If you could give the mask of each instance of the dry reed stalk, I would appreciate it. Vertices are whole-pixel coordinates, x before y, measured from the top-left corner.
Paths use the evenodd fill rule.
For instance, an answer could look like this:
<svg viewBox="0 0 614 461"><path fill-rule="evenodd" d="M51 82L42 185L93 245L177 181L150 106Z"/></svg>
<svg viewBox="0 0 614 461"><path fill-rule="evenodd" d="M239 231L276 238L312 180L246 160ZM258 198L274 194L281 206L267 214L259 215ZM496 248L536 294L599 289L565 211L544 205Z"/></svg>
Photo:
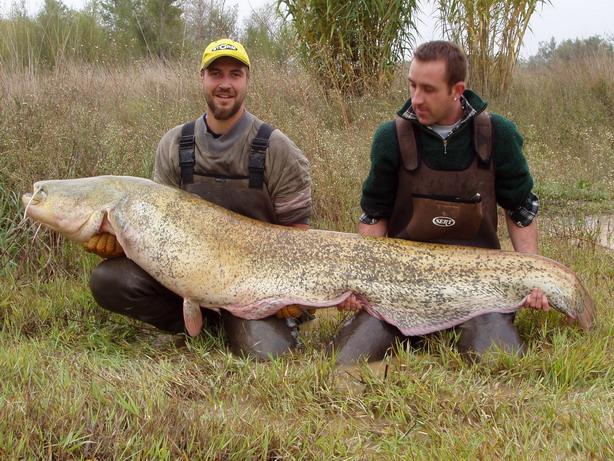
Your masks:
<svg viewBox="0 0 614 461"><path fill-rule="evenodd" d="M523 38L528 28L529 22L538 5L549 2L549 0L439 0L439 18L444 36L461 46L467 53L471 75L469 79L471 86L481 93L493 97L501 94L505 95L509 90L513 71L518 58Z"/></svg>

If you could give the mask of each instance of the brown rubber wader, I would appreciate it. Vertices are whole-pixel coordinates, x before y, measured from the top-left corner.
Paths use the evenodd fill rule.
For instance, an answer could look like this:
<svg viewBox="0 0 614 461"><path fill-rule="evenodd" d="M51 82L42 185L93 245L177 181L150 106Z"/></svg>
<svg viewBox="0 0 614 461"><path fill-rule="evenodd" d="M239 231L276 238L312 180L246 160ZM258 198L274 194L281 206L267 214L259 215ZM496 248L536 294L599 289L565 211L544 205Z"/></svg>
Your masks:
<svg viewBox="0 0 614 461"><path fill-rule="evenodd" d="M467 168L460 170L436 170L431 168L420 157L416 141L419 128L409 121L397 118L396 125L401 154L402 165L399 171L397 195L388 225L388 236L417 241L500 249L497 233L497 211L496 207L494 162L491 158L492 140L490 120L489 116L480 114L474 128L474 158ZM373 360L381 360L396 338L402 335L396 328L394 332L380 320L374 318L364 319L364 312L343 326L334 341L339 363L351 363L361 356ZM477 358L493 345L509 352L523 352L524 346L513 323L514 314L489 313L476 317L460 325L459 351L469 358ZM367 324L373 333L364 334Z"/></svg>

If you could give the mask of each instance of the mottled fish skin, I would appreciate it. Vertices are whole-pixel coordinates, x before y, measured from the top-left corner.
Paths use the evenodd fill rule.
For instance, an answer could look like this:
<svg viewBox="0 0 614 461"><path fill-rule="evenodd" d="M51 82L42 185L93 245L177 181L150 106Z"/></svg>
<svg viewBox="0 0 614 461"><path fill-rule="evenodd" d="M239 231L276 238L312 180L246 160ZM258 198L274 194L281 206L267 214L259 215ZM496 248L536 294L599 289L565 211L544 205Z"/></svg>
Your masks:
<svg viewBox="0 0 614 461"><path fill-rule="evenodd" d="M264 223L244 217L207 202L194 195L141 178L114 176L37 182L33 190L44 190L45 199L29 205L28 215L74 240L85 241L95 232L74 231L78 220L91 223L80 227L90 229L102 210L127 255L162 284L187 300L185 306L221 307L242 318L261 318L271 315L285 305L294 303L317 307L335 306L353 292L365 300L367 312L398 327L405 335L420 335L454 326L482 313L514 311L523 305L526 295L536 286L544 291L553 307L578 321L583 328L589 328L594 322L595 313L592 300L574 273L564 266L544 257L494 250L426 244L388 238L361 238L353 234L313 230L306 231ZM31 199L31 193L23 196L24 205Z"/></svg>

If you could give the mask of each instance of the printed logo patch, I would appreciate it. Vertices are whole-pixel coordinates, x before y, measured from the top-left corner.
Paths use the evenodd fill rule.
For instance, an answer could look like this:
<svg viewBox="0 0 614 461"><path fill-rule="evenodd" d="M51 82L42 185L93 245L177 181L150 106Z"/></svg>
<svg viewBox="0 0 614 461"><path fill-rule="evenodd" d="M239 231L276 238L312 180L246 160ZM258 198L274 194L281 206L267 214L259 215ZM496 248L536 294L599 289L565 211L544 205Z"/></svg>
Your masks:
<svg viewBox="0 0 614 461"><path fill-rule="evenodd" d="M439 227L450 227L455 225L455 220L449 217L445 217L439 216L441 217L436 217L432 219L433 224Z"/></svg>
<svg viewBox="0 0 614 461"><path fill-rule="evenodd" d="M220 44L211 50L212 52L226 50L230 50L237 51L237 49L234 45L228 44Z"/></svg>

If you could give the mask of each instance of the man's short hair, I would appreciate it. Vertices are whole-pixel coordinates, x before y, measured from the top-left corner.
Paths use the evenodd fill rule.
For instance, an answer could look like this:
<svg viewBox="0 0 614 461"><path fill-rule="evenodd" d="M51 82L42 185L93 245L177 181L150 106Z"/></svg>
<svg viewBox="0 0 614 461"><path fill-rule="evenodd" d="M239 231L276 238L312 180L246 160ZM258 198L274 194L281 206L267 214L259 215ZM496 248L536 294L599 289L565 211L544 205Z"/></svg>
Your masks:
<svg viewBox="0 0 614 461"><path fill-rule="evenodd" d="M456 44L446 41L432 41L421 44L414 52L414 59L424 62L443 60L446 64L447 80L450 87L460 81L465 81L467 76L468 68L467 59L463 51Z"/></svg>

